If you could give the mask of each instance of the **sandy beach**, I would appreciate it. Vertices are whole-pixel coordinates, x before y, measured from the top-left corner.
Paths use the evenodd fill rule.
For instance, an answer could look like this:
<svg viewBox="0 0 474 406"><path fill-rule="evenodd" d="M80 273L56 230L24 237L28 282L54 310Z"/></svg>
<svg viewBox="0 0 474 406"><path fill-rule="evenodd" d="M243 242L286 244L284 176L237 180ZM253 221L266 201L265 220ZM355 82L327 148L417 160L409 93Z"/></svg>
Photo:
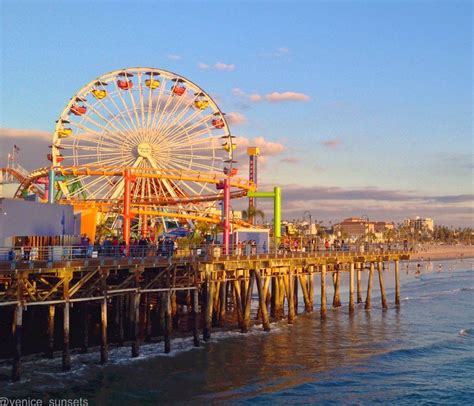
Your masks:
<svg viewBox="0 0 474 406"><path fill-rule="evenodd" d="M411 254L411 260L434 260L449 259L470 258L474 257L474 245L424 245L416 252Z"/></svg>

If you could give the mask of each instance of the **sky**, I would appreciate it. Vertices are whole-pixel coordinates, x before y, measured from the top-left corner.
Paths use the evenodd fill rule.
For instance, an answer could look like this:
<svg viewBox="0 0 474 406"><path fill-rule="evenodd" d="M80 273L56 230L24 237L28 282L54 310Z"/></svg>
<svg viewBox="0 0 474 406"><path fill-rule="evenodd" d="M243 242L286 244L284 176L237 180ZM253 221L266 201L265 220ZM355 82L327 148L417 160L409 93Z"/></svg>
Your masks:
<svg viewBox="0 0 474 406"><path fill-rule="evenodd" d="M5 164L13 143L22 148L18 160L29 170L47 165L46 156L56 120L72 96L88 82L110 71L137 66L160 68L183 75L207 91L231 119L231 130L240 144L237 153L241 173L245 173L247 162L244 147L255 145L261 148L259 163L259 190L268 190L279 184L283 191L283 219L297 219L310 212L313 220L336 222L350 216L365 215L375 220L400 222L405 217L433 217L436 225L473 226L472 41L473 6L471 1L225 1L43 1L1 0L1 38L0 166ZM269 202L259 203L271 219Z"/></svg>

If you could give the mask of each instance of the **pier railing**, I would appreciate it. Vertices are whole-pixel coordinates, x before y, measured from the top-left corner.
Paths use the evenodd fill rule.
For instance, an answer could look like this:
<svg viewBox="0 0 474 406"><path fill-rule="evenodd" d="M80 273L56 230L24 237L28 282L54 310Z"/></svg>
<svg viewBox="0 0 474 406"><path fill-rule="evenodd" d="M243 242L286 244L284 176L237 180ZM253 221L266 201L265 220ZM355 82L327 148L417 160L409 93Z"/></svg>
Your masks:
<svg viewBox="0 0 474 406"><path fill-rule="evenodd" d="M222 245L216 244L199 245L179 248L165 247L152 244L150 245L133 245L128 247L122 246L53 246L31 247L27 246L9 247L0 247L0 262L68 261L86 259L109 258L142 258L151 257L159 259L182 258L204 261L216 259L222 259L222 257L278 257L333 256L337 254L338 256L375 253L399 253L414 252L413 246L408 247L401 244L347 244L341 247L332 247L328 249L321 245L308 248L294 248L284 247L267 249L265 246L239 245L230 246L227 253Z"/></svg>

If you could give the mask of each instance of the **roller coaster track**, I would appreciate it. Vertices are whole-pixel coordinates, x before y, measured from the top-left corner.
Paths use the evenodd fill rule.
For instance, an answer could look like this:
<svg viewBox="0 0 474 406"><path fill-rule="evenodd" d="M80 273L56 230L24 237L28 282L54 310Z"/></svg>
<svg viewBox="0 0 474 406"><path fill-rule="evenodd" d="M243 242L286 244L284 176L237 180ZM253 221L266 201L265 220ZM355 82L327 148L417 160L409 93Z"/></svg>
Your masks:
<svg viewBox="0 0 474 406"><path fill-rule="evenodd" d="M41 198L45 198L45 193L42 189L37 187L34 182L41 177L47 176L48 168L41 168L34 171L26 175L15 169L10 167L1 167L0 172L3 174L7 174L11 176L17 180L20 184L14 196L16 198L21 198L23 191L29 189L36 194Z"/></svg>

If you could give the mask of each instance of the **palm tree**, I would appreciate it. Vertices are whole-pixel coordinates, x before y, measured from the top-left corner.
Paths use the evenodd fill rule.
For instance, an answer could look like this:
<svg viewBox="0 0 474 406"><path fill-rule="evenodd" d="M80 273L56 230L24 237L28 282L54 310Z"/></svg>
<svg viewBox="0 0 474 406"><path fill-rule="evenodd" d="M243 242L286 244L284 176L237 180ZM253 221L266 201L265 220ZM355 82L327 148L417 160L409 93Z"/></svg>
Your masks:
<svg viewBox="0 0 474 406"><path fill-rule="evenodd" d="M243 210L242 213L242 218L250 223L254 224L254 219L258 216L260 217L263 222L265 215L263 211L258 209L254 206L250 206L247 210Z"/></svg>

